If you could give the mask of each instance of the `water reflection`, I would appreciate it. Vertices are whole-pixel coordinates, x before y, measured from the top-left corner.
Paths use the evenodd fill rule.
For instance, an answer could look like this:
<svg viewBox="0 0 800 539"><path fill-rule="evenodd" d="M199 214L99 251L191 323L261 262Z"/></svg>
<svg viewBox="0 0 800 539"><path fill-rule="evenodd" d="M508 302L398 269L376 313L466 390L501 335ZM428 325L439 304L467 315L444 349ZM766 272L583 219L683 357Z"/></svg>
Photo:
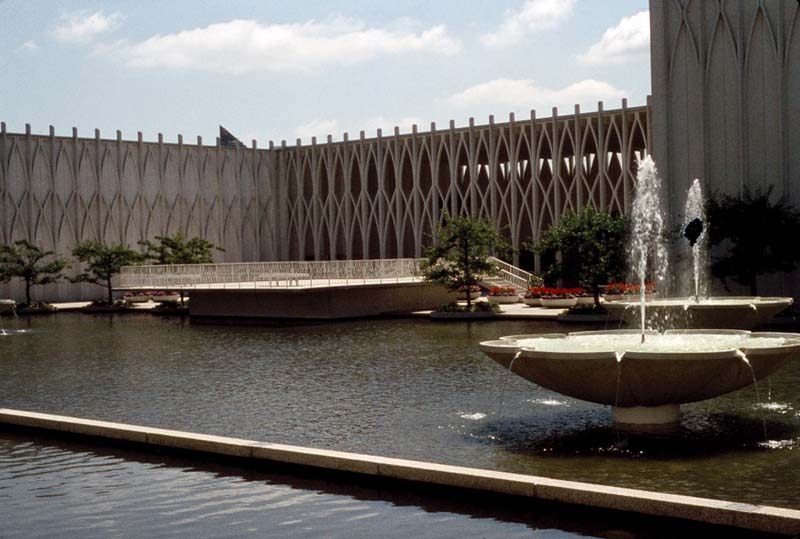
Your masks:
<svg viewBox="0 0 800 539"><path fill-rule="evenodd" d="M87 537L176 535L198 537L239 536L324 537L529 537L533 531L537 537L566 539L576 537L617 538L661 538L681 536L716 536L744 538L754 534L582 509L579 514L569 508L502 497L477 499L468 493L442 489L421 491L341 476L337 481L322 480L293 470L291 474L264 468L249 468L213 462L202 463L169 454L154 455L123 448L109 448L24 433L0 433L0 514L4 537L68 535Z"/></svg>
<svg viewBox="0 0 800 539"><path fill-rule="evenodd" d="M574 400L540 388L505 371L477 350L476 343L503 335L564 330L556 325L525 322L494 322L486 324L434 324L426 321L380 320L340 323L258 326L197 325L178 319L148 316L88 316L76 313L30 320L30 335L0 339L0 406L299 445L408 458L755 503L798 507L800 452L791 450L800 443L800 361L788 366L770 379L770 400L755 410L756 396L751 387L711 401L684 406L684 426L675 438L643 440L615 431L608 408Z"/></svg>

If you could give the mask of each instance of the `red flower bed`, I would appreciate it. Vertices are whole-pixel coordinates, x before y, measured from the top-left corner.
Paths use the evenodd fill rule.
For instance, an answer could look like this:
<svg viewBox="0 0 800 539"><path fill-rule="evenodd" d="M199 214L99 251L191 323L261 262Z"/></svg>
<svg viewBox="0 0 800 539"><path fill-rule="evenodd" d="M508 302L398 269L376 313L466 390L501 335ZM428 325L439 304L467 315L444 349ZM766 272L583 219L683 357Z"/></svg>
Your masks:
<svg viewBox="0 0 800 539"><path fill-rule="evenodd" d="M592 295L590 292L582 288L565 288L545 287L529 288L525 298L528 299L534 299L538 298L549 299L567 299L577 297L588 297Z"/></svg>
<svg viewBox="0 0 800 539"><path fill-rule="evenodd" d="M516 296L517 292L515 288L511 287L494 287L489 290L489 296Z"/></svg>

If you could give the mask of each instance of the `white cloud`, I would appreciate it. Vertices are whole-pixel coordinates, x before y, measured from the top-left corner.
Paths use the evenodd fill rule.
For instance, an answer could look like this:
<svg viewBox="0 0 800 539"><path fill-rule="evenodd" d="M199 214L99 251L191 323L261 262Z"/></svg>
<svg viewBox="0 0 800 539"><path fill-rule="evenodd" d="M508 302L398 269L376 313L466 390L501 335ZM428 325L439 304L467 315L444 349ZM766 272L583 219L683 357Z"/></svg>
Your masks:
<svg viewBox="0 0 800 539"><path fill-rule="evenodd" d="M424 126L421 119L417 117L390 118L380 115L368 118L360 123L355 132L362 130L366 131L366 137L375 136L376 130L381 128L383 135L389 135L394 133L394 126L399 127L401 133L411 133L412 125L416 124L421 132L429 130L429 126Z"/></svg>
<svg viewBox="0 0 800 539"><path fill-rule="evenodd" d="M549 111L551 107L571 107L576 104L593 108L597 101L615 101L625 96L624 92L605 82L589 79L583 80L560 89L553 89L539 86L531 79L497 79L470 87L463 91L446 98L449 104L461 108L495 106L513 110L522 111L535 108Z"/></svg>
<svg viewBox="0 0 800 539"><path fill-rule="evenodd" d="M505 20L497 30L480 36L481 42L485 45L493 47L500 47L513 45L521 40L526 31L534 31L553 27L570 16L574 8L575 0L526 0L519 10L509 10L504 13Z"/></svg>
<svg viewBox="0 0 800 539"><path fill-rule="evenodd" d="M116 29L122 21L123 17L120 13L113 13L106 16L101 10L90 15L86 10L62 15L52 33L55 38L62 42L75 43L88 43L101 34L107 33Z"/></svg>
<svg viewBox="0 0 800 539"><path fill-rule="evenodd" d="M334 119L318 119L299 126L294 131L296 137L310 139L312 136L323 137L329 134L334 134L339 132L338 121Z"/></svg>
<svg viewBox="0 0 800 539"><path fill-rule="evenodd" d="M310 21L292 24L263 24L253 20L235 20L165 35L157 35L138 43L118 43L110 47L99 48L99 52L121 55L128 66L140 68L161 68L188 69L229 73L239 73L255 71L301 71L332 65L351 65L378 57L417 52L451 55L460 51L462 43L449 35L445 26L435 26L416 32L408 28L408 22L385 28L370 28L360 21L339 18L323 22Z"/></svg>
<svg viewBox="0 0 800 539"><path fill-rule="evenodd" d="M24 52L33 53L37 52L40 48L36 42L32 40L28 40L20 46L17 50Z"/></svg>
<svg viewBox="0 0 800 539"><path fill-rule="evenodd" d="M376 129L382 129L385 136L394 134L394 126L399 127L401 133L411 133L412 126L416 124L421 132L429 130L429 125L423 126L420 117L405 117L398 119L393 119L380 115L360 120L350 120L344 124L335 119L318 119L299 126L294 131L295 136L303 139L305 144L310 143L311 136L316 136L320 142L326 140L327 135L331 134L334 140L341 140L344 132L348 133L351 140L358 138L363 129L367 138L376 137Z"/></svg>
<svg viewBox="0 0 800 539"><path fill-rule="evenodd" d="M592 64L620 63L634 59L646 58L649 53L650 39L650 19L648 11L642 11L631 16L623 18L616 27L607 29L600 41L592 45L587 52L579 56L579 60L585 63Z"/></svg>

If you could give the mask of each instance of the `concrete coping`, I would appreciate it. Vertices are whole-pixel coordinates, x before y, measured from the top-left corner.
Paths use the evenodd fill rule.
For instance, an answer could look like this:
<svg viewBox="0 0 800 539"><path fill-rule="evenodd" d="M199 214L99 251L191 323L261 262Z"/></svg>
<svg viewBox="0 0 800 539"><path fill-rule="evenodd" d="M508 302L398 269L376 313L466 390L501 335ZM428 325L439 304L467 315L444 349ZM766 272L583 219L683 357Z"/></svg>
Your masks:
<svg viewBox="0 0 800 539"><path fill-rule="evenodd" d="M296 446L77 418L72 417L6 409L0 409L0 424L181 450L264 461L448 487L460 488L582 506L692 521L769 533L793 535L800 533L800 511L782 508L562 480L512 473Z"/></svg>

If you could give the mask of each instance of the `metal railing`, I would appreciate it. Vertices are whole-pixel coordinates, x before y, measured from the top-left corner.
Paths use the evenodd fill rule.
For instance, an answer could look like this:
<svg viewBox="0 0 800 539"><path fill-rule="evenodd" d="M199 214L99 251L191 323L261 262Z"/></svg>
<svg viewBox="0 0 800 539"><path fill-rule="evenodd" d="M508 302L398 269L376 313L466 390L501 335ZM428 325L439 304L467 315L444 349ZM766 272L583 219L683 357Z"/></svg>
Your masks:
<svg viewBox="0 0 800 539"><path fill-rule="evenodd" d="M377 284L416 280L420 280L419 273L421 259L376 259L368 260L266 262L206 264L128 266L121 268L118 289L138 289L235 288L253 288L343 285L376 283Z"/></svg>
<svg viewBox="0 0 800 539"><path fill-rule="evenodd" d="M493 263L498 268L498 277L512 284L518 288L525 290L531 287L543 286L543 280L542 278L519 268L497 258L493 257L489 257L489 261Z"/></svg>

